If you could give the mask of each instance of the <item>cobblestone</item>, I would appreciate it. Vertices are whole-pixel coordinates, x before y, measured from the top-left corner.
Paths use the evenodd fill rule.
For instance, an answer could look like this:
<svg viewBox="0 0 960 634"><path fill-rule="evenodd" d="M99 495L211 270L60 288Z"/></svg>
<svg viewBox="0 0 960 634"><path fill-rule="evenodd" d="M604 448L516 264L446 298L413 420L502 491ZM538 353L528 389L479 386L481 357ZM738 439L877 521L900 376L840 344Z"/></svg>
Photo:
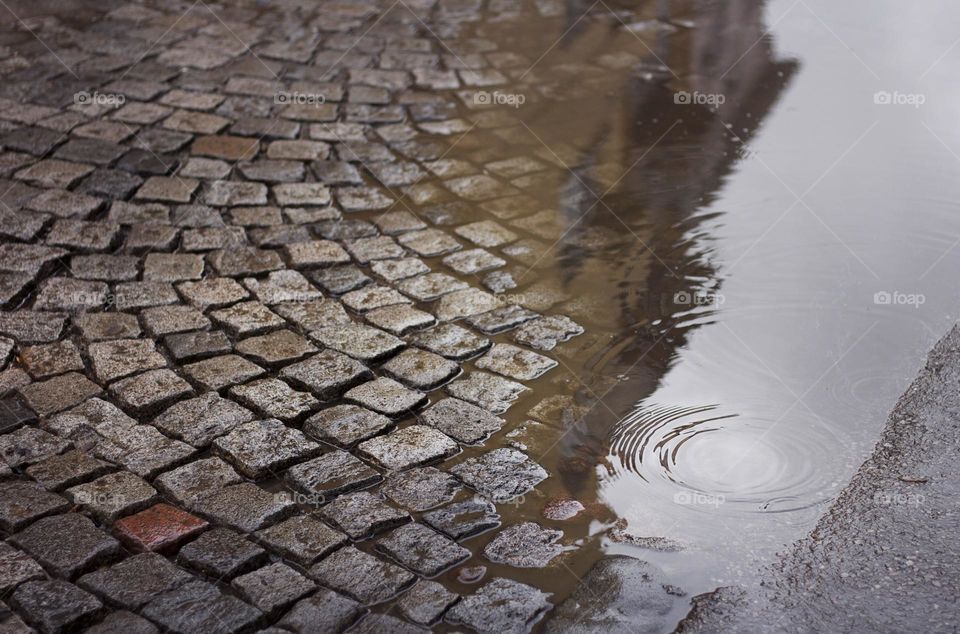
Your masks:
<svg viewBox="0 0 960 634"><path fill-rule="evenodd" d="M376 496L368 492L362 491L341 496L323 508L322 514L325 519L342 530L354 540L362 539L411 520L409 514L388 504Z"/></svg>
<svg viewBox="0 0 960 634"><path fill-rule="evenodd" d="M309 391L319 399L325 401L335 398L354 385L371 377L371 371L356 360L333 350L325 350L305 360L286 367L280 373L281 377Z"/></svg>
<svg viewBox="0 0 960 634"><path fill-rule="evenodd" d="M470 551L451 540L419 523L413 523L398 528L392 531L377 542L376 549L386 554L410 569L426 577L432 577L470 557Z"/></svg>
<svg viewBox="0 0 960 634"><path fill-rule="evenodd" d="M27 622L46 632L57 632L78 627L91 622L102 607L100 601L90 594L65 581L52 579L30 581L17 588L11 598L11 603L25 615Z"/></svg>
<svg viewBox="0 0 960 634"><path fill-rule="evenodd" d="M307 567L324 557L336 549L348 543L348 538L342 533L331 528L322 522L309 516L296 516L269 528L257 532L256 537L260 543L302 566Z"/></svg>
<svg viewBox="0 0 960 634"><path fill-rule="evenodd" d="M267 615L276 615L289 605L313 591L315 587L314 583L290 567L278 562L236 578L231 582L231 586L236 589L241 598L252 604Z"/></svg>
<svg viewBox="0 0 960 634"><path fill-rule="evenodd" d="M11 537L0 545L0 590L10 598L2 626L73 631L99 623L92 631L420 631L446 617L453 628L526 632L550 605L538 589L497 578L504 566L547 565L559 544L552 529L521 523L541 515L520 502L505 531L468 549L458 543L499 524L495 506L537 487L547 472L510 445L538 447L531 430L560 424L552 403L518 418L505 414L556 361L544 355L585 330L555 310L580 306L561 280L539 275L563 229L556 203L538 196L576 157L558 147L561 158L530 144L506 108L477 107L475 89L505 86L533 61L488 34L490 16L509 24L527 8L475 4L412 7L422 21L384 14L378 4L298 7L220 8L184 15L150 0L141 5L90 9L66 26L40 12L29 28L77 73L66 83L58 59L5 29L6 99L0 100L0 178L8 179L0 221L0 528ZM452 591L472 575L442 574L486 547L492 580L465 598ZM127 98L123 105L74 104L69 95L94 88ZM576 232L565 238L576 249L615 245L617 236ZM520 79L531 102L557 96L533 72ZM323 96L322 103L300 103L303 95ZM555 8L538 2L541 16Z"/></svg>
<svg viewBox="0 0 960 634"><path fill-rule="evenodd" d="M327 589L321 589L318 593L297 603L277 625L287 631L292 631L301 634L319 631L326 632L340 632L353 624L363 611L362 606L353 600Z"/></svg>
<svg viewBox="0 0 960 634"><path fill-rule="evenodd" d="M418 425L414 425L361 443L358 447L360 454L388 469L399 470L440 461L459 452L459 446L447 436L429 427Z"/></svg>
<svg viewBox="0 0 960 634"><path fill-rule="evenodd" d="M103 476L91 482L67 489L65 492L75 504L93 515L100 521L108 525L120 516L132 513L150 506L157 498L157 491L141 478L129 472L122 471Z"/></svg>
<svg viewBox="0 0 960 634"><path fill-rule="evenodd" d="M259 377L265 372L261 367L237 355L223 355L184 366L183 370L187 376L205 390L217 390Z"/></svg>
<svg viewBox="0 0 960 634"><path fill-rule="evenodd" d="M463 625L480 632L524 632L529 630L532 626L551 605L547 599L549 595L530 586L506 578L496 578L485 584L474 594L466 596L446 613L445 620L455 625Z"/></svg>
<svg viewBox="0 0 960 634"><path fill-rule="evenodd" d="M233 632L252 627L261 617L261 612L233 596L221 593L214 585L197 581L159 595L143 608L143 615L169 631L184 632Z"/></svg>
<svg viewBox="0 0 960 634"><path fill-rule="evenodd" d="M286 480L297 490L310 495L317 495L318 504L340 494L368 487L379 482L382 478L379 473L345 451L333 451L290 468L286 474Z"/></svg>
<svg viewBox="0 0 960 634"><path fill-rule="evenodd" d="M86 589L102 597L109 603L122 608L131 609L137 608L148 602L157 594L180 587L191 580L191 575L176 566L160 555L149 553L144 553L129 558L110 567L86 574L78 580L79 584Z"/></svg>
<svg viewBox="0 0 960 634"><path fill-rule="evenodd" d="M458 480L453 476L434 467L421 467L391 474L382 489L383 493L394 502L412 511L422 512L441 505L453 499L462 489Z"/></svg>
<svg viewBox="0 0 960 634"><path fill-rule="evenodd" d="M409 571L350 546L338 550L310 568L309 575L327 587L342 593L363 604L374 604L386 601L414 583L416 577Z"/></svg>
<svg viewBox="0 0 960 634"><path fill-rule="evenodd" d="M526 522L509 527L502 531L484 547L484 556L491 561L516 567L541 568L550 564L552 560L563 552L563 546L556 543L563 535L562 531L546 529L532 522Z"/></svg>
<svg viewBox="0 0 960 634"><path fill-rule="evenodd" d="M13 481L0 483L0 529L9 532L17 531L39 518L68 510L70 505L66 499L59 495L49 492L42 487L32 482Z"/></svg>
<svg viewBox="0 0 960 634"><path fill-rule="evenodd" d="M557 365L556 361L530 351L508 344L495 344L484 356L477 360L476 364L478 368L489 370L516 380L531 380L540 376L550 369Z"/></svg>
<svg viewBox="0 0 960 634"><path fill-rule="evenodd" d="M257 567L268 560L267 551L232 530L224 528L216 528L202 534L195 540L181 548L178 555L178 563L214 578L228 580L237 575Z"/></svg>
<svg viewBox="0 0 960 634"><path fill-rule="evenodd" d="M275 473L292 463L306 459L317 453L320 448L318 444L306 438L300 431L287 427L277 420L243 422L228 434L213 441L213 450L229 462L242 474L253 479L261 478Z"/></svg>
<svg viewBox="0 0 960 634"><path fill-rule="evenodd" d="M490 502L481 498L476 498L450 504L424 514L423 521L435 529L445 534L450 538L459 540L497 527L500 523L500 518L494 505Z"/></svg>
<svg viewBox="0 0 960 634"><path fill-rule="evenodd" d="M527 492L547 477L547 472L523 453L514 449L500 448L474 458L470 458L451 468L451 472L476 491L486 494L499 501L505 501Z"/></svg>
<svg viewBox="0 0 960 634"><path fill-rule="evenodd" d="M27 468L26 473L48 489L58 491L70 486L94 479L111 471L114 467L109 463L91 456L82 451L73 450L59 455L51 456Z"/></svg>
<svg viewBox="0 0 960 634"><path fill-rule="evenodd" d="M119 554L120 546L117 541L95 526L91 520L77 513L69 513L45 518L39 520L10 538L10 543L24 550L38 562L55 575L68 578L108 560ZM51 548L50 544L58 544L58 548Z"/></svg>
<svg viewBox="0 0 960 634"><path fill-rule="evenodd" d="M350 448L362 441L376 436L393 426L394 422L385 416L356 405L345 404L327 408L311 417L304 423L303 430L307 435L344 448Z"/></svg>
<svg viewBox="0 0 960 634"><path fill-rule="evenodd" d="M393 418L397 418L420 407L427 401L427 397L422 393L408 389L392 379L380 377L351 389L343 396L346 400Z"/></svg>
<svg viewBox="0 0 960 634"><path fill-rule="evenodd" d="M264 418L275 418L285 422L293 422L305 416L318 406L318 401L308 393L294 390L287 384L277 379L261 379L244 385L232 387L229 391L230 396L251 409Z"/></svg>
<svg viewBox="0 0 960 634"><path fill-rule="evenodd" d="M505 378L482 372L472 372L463 379L454 382L445 387L449 395L475 404L497 414L507 411L520 394L529 390L526 386Z"/></svg>
<svg viewBox="0 0 960 634"><path fill-rule="evenodd" d="M401 339L379 329L356 323L346 323L320 329L309 334L311 338L324 346L340 352L365 362L375 362L391 356L403 348L405 344Z"/></svg>
<svg viewBox="0 0 960 634"><path fill-rule="evenodd" d="M0 544L0 590L6 596L19 585L27 581L45 578L45 573L42 567L29 556L4 542Z"/></svg>

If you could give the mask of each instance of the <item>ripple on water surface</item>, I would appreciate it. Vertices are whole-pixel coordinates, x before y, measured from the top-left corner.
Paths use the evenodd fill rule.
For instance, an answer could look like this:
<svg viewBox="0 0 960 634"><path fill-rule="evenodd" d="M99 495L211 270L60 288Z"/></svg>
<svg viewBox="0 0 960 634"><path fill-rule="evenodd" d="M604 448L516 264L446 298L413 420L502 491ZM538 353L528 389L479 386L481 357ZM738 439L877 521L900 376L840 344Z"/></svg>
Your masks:
<svg viewBox="0 0 960 634"><path fill-rule="evenodd" d="M694 406L668 406L646 405L632 412L612 431L611 452L620 468L637 475L661 497L672 497L677 506L711 506L725 513L766 513L798 511L821 504L834 494L837 475L827 466L836 462L825 457L846 452L847 439L808 412L810 425L796 426L796 415L787 420L765 419L724 412L716 405Z"/></svg>

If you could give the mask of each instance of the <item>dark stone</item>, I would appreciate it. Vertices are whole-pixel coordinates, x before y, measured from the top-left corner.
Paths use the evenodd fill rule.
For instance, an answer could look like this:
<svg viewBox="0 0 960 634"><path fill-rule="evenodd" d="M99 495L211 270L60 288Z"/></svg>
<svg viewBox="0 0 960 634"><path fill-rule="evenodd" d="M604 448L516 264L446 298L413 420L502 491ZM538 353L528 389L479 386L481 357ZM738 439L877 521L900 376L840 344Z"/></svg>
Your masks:
<svg viewBox="0 0 960 634"><path fill-rule="evenodd" d="M500 517L496 511L496 507L490 502L481 498L457 502L424 514L423 521L439 531L456 540L475 535L500 525Z"/></svg>
<svg viewBox="0 0 960 634"><path fill-rule="evenodd" d="M44 632L61 632L78 628L93 621L103 606L94 596L65 581L52 579L29 581L18 587L11 597L11 604L25 615L27 622Z"/></svg>
<svg viewBox="0 0 960 634"><path fill-rule="evenodd" d="M321 589L318 593L297 603L277 624L286 631L292 631L298 634L338 634L348 628L364 611L363 607L357 602L342 595L327 589Z"/></svg>
<svg viewBox="0 0 960 634"><path fill-rule="evenodd" d="M12 536L9 541L30 554L46 568L58 576L71 577L84 570L96 566L120 553L120 546L117 541L96 527L91 520L77 513L69 513L41 519L22 531ZM50 544L58 544L59 548L51 548Z"/></svg>
<svg viewBox="0 0 960 634"><path fill-rule="evenodd" d="M339 592L343 593L364 604L374 604L386 601L414 583L416 576L396 565L391 564L351 546L347 546L336 551L312 567L308 573L323 585Z"/></svg>
<svg viewBox="0 0 960 634"><path fill-rule="evenodd" d="M529 631L533 626L552 605L547 599L550 595L530 586L506 578L495 578L483 586L474 594L466 596L446 613L445 620L453 625L462 625L480 632L520 633Z"/></svg>
<svg viewBox="0 0 960 634"><path fill-rule="evenodd" d="M232 633L250 628L263 617L261 612L233 596L222 594L213 584L197 581L160 595L145 606L142 611L143 615L169 631L176 632Z"/></svg>
<svg viewBox="0 0 960 634"><path fill-rule="evenodd" d="M13 532L42 517L68 510L70 506L68 501L59 495L47 491L37 483L22 481L11 481L9 482L0 482L0 528L8 532Z"/></svg>
<svg viewBox="0 0 960 634"><path fill-rule="evenodd" d="M437 532L421 524L413 523L394 530L382 538L375 546L378 551L385 553L408 568L426 577L432 577L470 557L470 551Z"/></svg>
<svg viewBox="0 0 960 634"><path fill-rule="evenodd" d="M224 528L216 528L202 534L199 538L181 548L177 560L182 565L188 566L212 578L229 580L237 575L260 566L268 560L268 555L265 550L232 530Z"/></svg>
<svg viewBox="0 0 960 634"><path fill-rule="evenodd" d="M108 568L101 569L83 576L76 582L82 587L102 597L110 604L122 608L135 609L152 600L155 595L180 587L192 579L191 575L176 566L160 555L152 553L143 553L129 558Z"/></svg>

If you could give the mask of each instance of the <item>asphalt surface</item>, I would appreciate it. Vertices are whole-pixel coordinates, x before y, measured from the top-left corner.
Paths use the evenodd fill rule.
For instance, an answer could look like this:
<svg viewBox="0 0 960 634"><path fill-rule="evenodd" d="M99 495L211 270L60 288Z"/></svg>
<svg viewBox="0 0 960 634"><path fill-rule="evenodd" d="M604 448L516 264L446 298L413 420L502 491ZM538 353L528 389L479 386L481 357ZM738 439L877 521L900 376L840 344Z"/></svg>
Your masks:
<svg viewBox="0 0 960 634"><path fill-rule="evenodd" d="M695 598L693 611L677 628L682 634L718 632L960 632L960 575L958 494L960 482L960 327L955 327L933 349L922 371L894 408L874 452L810 535L794 544L777 565L766 572L759 591L748 593L738 588L724 588Z"/></svg>

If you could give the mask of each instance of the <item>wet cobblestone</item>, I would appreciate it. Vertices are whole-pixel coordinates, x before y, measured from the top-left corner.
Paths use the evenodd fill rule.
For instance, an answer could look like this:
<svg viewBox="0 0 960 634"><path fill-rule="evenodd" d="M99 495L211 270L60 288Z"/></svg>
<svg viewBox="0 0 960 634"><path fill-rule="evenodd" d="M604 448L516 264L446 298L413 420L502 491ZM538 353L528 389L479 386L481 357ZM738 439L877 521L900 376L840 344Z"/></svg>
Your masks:
<svg viewBox="0 0 960 634"><path fill-rule="evenodd" d="M553 352L584 328L552 307L564 299L525 275L557 237L553 212L526 194L556 161L499 138L496 112L472 107L473 89L504 85L518 75L496 43L467 27L489 8L416 3L406 9L352 2L297 9L248 3L186 11L157 3L96 10L96 26L53 18L37 23L35 35L66 49L61 60L19 43L0 50L0 188L10 191L0 212L0 507L0 587L12 611L5 623L23 622L42 631L221 631L420 631L441 621L478 631L526 631L550 606L545 592L496 574L465 595L453 590L458 566L472 557L509 566L546 567L558 553L558 530L519 522L501 503L530 492L548 476L535 455L501 447L525 419L507 411L557 365ZM74 90L125 95L123 104L73 103ZM23 55L35 69L29 78L4 64ZM322 104L284 101L292 95L321 94ZM453 55L437 33L465 46Z"/></svg>

